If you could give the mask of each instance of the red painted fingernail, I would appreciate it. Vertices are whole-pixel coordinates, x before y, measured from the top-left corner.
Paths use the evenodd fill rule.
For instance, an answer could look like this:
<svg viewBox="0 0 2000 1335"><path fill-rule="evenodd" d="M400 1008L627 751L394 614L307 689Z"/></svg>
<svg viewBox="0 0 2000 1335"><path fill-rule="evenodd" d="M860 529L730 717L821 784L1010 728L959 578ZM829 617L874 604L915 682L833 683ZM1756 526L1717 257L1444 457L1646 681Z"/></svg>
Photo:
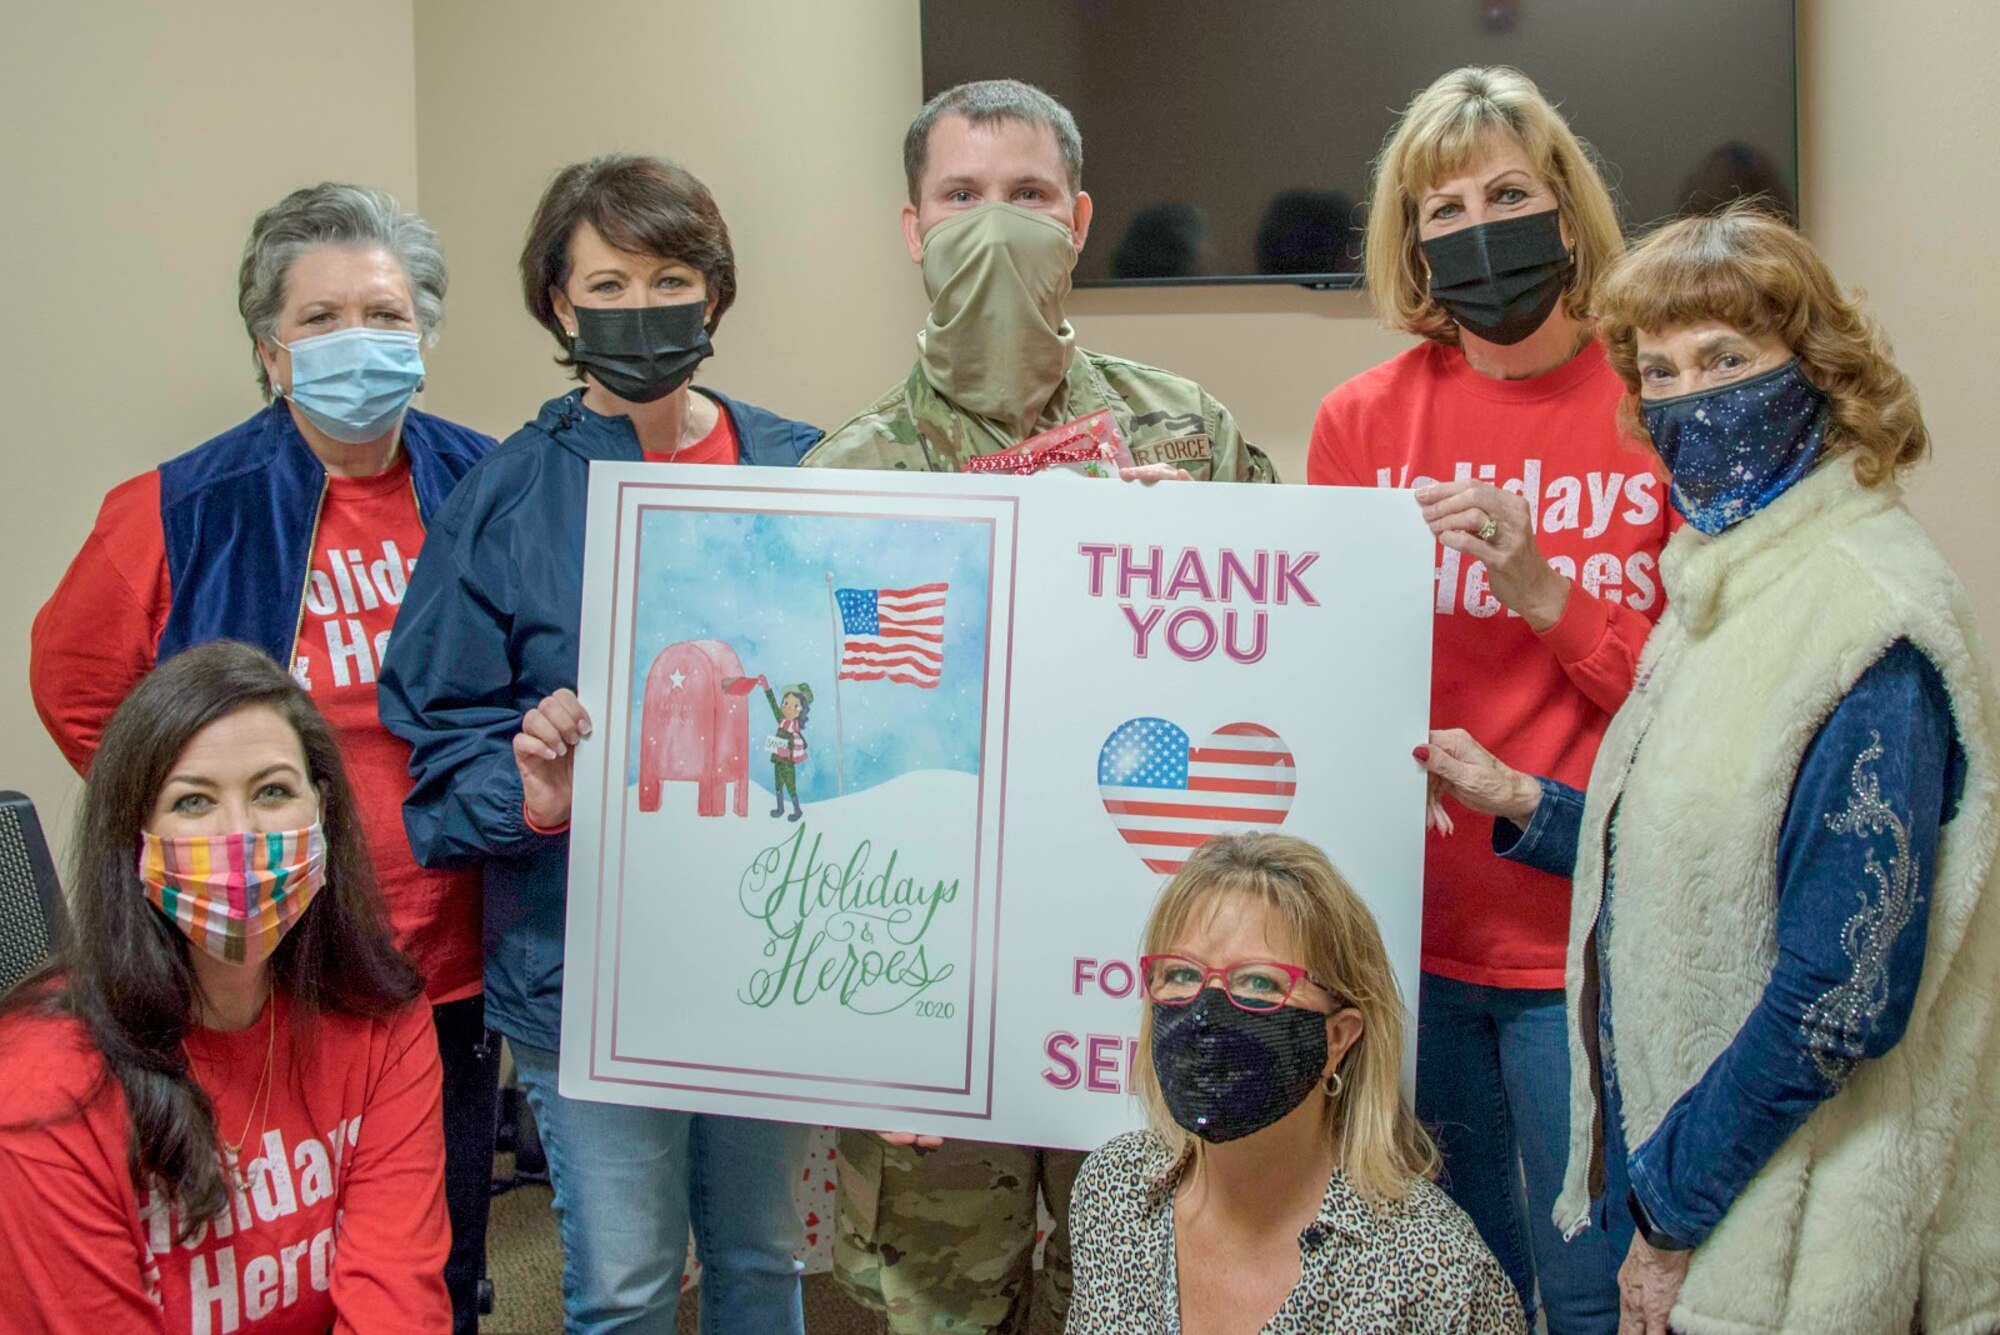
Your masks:
<svg viewBox="0 0 2000 1335"><path fill-rule="evenodd" d="M1428 745L1419 745L1413 748L1413 757L1419 763L1427 763L1430 757L1430 749Z"/></svg>

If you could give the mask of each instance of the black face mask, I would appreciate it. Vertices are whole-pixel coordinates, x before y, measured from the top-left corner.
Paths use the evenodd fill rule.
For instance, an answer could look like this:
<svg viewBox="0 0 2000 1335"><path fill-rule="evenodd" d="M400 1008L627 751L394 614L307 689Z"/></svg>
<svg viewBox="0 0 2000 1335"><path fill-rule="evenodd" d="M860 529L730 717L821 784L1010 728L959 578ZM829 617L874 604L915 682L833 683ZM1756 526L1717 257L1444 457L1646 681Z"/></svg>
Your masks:
<svg viewBox="0 0 2000 1335"><path fill-rule="evenodd" d="M570 349L573 360L591 373L606 390L629 402L651 403L686 385L698 364L712 353L712 345L704 325L707 309L705 302L696 301L665 306L602 308L576 306L577 332Z"/></svg>
<svg viewBox="0 0 2000 1335"><path fill-rule="evenodd" d="M1220 988L1210 987L1185 1006L1153 1005L1152 1053L1157 1077L1169 1111L1179 1126L1213 1144L1240 1139L1272 1125L1299 1106L1321 1081L1328 1055L1326 1015L1288 1005L1263 1014L1247 1012L1232 1004Z"/></svg>
<svg viewBox="0 0 2000 1335"><path fill-rule="evenodd" d="M1464 329L1487 341L1505 346L1519 343L1540 328L1564 292L1574 271L1574 261L1562 242L1558 209L1551 209L1530 215L1473 226L1421 243L1430 271L1430 293Z"/></svg>

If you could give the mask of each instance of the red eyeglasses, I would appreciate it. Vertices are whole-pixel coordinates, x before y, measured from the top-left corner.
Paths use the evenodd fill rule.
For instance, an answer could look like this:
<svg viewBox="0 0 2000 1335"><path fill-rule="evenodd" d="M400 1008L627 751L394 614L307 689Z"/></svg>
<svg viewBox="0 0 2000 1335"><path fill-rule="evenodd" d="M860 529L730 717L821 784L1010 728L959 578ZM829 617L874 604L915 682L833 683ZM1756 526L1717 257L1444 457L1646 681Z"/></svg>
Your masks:
<svg viewBox="0 0 2000 1335"><path fill-rule="evenodd" d="M1300 981L1310 982L1338 1000L1337 994L1302 967L1274 961L1246 961L1214 968L1185 956L1162 954L1142 956L1139 963L1147 994L1155 1003L1178 1007L1192 1003L1207 986L1210 979L1221 978L1228 1001L1240 1009L1254 1013L1278 1010L1289 1001Z"/></svg>

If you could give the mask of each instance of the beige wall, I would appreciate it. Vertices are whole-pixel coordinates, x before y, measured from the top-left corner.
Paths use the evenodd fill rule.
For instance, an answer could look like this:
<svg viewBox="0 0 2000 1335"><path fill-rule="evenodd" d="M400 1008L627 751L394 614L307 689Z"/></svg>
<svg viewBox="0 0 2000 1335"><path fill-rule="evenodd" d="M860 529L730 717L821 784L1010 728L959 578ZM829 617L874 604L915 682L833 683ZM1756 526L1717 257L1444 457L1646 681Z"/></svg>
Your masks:
<svg viewBox="0 0 2000 1335"><path fill-rule="evenodd" d="M1920 393L1936 453L1913 482L1912 504L1968 587L1988 640L2000 635L2000 566L1993 558L1996 518L2000 518L2000 461L1987 437L2000 384L1993 358L1994 330L2000 319L2000 103L1992 96L1992 53L2000 44L2000 7L1989 0L1928 0L1921 4L1885 4L1870 0L1807 0L1801 6L1802 222L1842 280L1862 286Z"/></svg>
<svg viewBox="0 0 2000 1335"><path fill-rule="evenodd" d="M0 595L0 633L12 647L0 676L0 783L67 798L65 774L26 702L27 622L83 536L104 488L242 417L255 402L233 300L233 267L250 215L292 185L334 175L414 194L444 239L454 277L444 341L433 355L427 407L503 435L563 386L545 337L522 312L514 263L532 204L549 173L569 160L617 147L676 155L712 185L734 230L743 284L705 379L733 392L831 426L907 370L923 298L894 224L901 193L899 138L920 94L916 0L576 0L372 0L344 5L228 3L172 6L126 2L10 10L0 54L0 108L10 200L0 231L27 287L4 334L15 445L0 510L12 577ZM1986 92L1987 53L2000 43L2000 8L1981 0L1886 6L1877 0L1802 0L1801 27L1804 219L1842 277L1864 284L1924 395L1940 454L1918 483L1915 503L1966 578L1987 627L2000 629L2000 576L1983 552L2000 491L1980 430L1991 395L1984 345L1999 308L2000 110ZM1204 382L1297 480L1314 406L1327 388L1405 345L1370 322L1362 298L1287 288L1082 292L1072 311L1088 345L1169 366Z"/></svg>
<svg viewBox="0 0 2000 1335"><path fill-rule="evenodd" d="M33 795L53 833L61 834L77 785L33 713L26 688L29 623L87 533L105 490L243 419L258 406L248 342L235 309L235 272L251 217L295 186L327 178L370 181L414 203L417 184L411 0L354 0L335 6L301 0L205 0L190 4L74 0L61 4L7 3L0 28L0 254L8 257L9 314L0 324L7 443L0 506L0 783Z"/></svg>
<svg viewBox="0 0 2000 1335"><path fill-rule="evenodd" d="M550 362L556 346L524 312L516 266L530 214L548 177L565 163L615 149L676 157L710 185L731 227L739 268L739 297L717 336L717 355L701 372L704 382L778 410L832 425L908 370L924 300L895 222L901 194L900 136L920 93L915 1L727 0L605 0L555 6L537 0L421 0L417 7L418 154L428 216L444 239L455 278L447 334L433 361L439 374L429 407L503 435L570 384Z"/></svg>
<svg viewBox="0 0 2000 1335"><path fill-rule="evenodd" d="M608 0L558 7L527 0L420 0L417 8L419 166L428 216L445 240L455 276L447 338L431 360L438 372L428 406L502 433L566 384L548 361L554 346L523 312L515 265L530 212L547 175L570 160L616 147L679 157L712 187L732 228L741 274L739 301L720 331L705 382L831 427L908 372L925 303L895 222L903 196L899 145L921 95L916 0L764 0L756 5ZM1318 398L1337 381L1397 351L1405 342L1375 327L1357 295L1245 288L1198 290L1096 290L1076 294L1071 312L1088 345L1160 363L1203 381L1231 406L1251 436L1279 456L1288 476L1302 479L1305 440ZM597 59L587 12L621 48L661 52L656 77Z"/></svg>
<svg viewBox="0 0 2000 1335"><path fill-rule="evenodd" d="M922 296L893 224L901 196L899 138L921 92L915 0L766 0L756 5L608 0L558 7L522 0L421 0L417 9L420 167L429 214L446 239L458 278L433 406L503 432L559 387L546 338L522 314L512 266L538 187L561 162L616 146L675 154L711 183L733 227L743 275L742 297L722 330L707 381L831 426L907 370ZM1984 53L2000 40L2000 7L1974 0L1895 6L1860 0L1801 0L1802 210L1840 276L1864 284L1921 389L1939 441L1939 458L1920 475L1915 502L1959 566L1988 625L2000 628L2000 577L1978 551L1985 515L2000 509L2000 474L1983 464L1973 414L1984 405L1978 326L2000 309L2000 174L1993 169L2000 111L1986 92ZM1373 324L1359 295L1245 287L1090 291L1075 296L1071 311L1088 345L1169 366L1206 384L1297 480L1314 407L1327 388L1405 345ZM593 55L600 30L623 49L660 52L654 78Z"/></svg>

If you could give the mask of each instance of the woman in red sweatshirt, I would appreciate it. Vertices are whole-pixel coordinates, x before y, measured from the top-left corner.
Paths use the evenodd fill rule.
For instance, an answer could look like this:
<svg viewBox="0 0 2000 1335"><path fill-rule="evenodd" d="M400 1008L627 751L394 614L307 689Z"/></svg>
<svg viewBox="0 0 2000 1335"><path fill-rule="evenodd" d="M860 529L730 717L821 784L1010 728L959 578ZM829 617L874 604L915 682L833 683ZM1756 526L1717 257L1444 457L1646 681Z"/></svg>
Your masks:
<svg viewBox="0 0 2000 1335"><path fill-rule="evenodd" d="M0 1281L9 1332L430 1332L450 1330L438 1048L417 972L391 945L334 734L285 671L248 645L221 640L184 652L147 676L110 720L80 814L71 900L75 916L54 963L0 999Z"/></svg>
<svg viewBox="0 0 2000 1335"><path fill-rule="evenodd" d="M444 257L430 225L378 189L330 181L296 190L257 215L244 248L236 296L266 407L243 422L111 490L91 532L34 622L29 649L29 688L51 737L80 774L87 774L104 727L127 693L156 664L197 643L226 638L250 643L288 667L339 737L394 939L424 974L443 1066L448 1205L455 1243L447 1274L460 1335L476 1331L493 1156L499 1044L488 1034L482 975L482 896L478 869L418 866L402 818L411 748L384 728L377 710L377 676L428 529L458 481L495 445L489 437L410 405L425 373L421 350L437 339L448 282Z"/></svg>
<svg viewBox="0 0 2000 1335"><path fill-rule="evenodd" d="M1614 411L1623 387L1590 332L1590 290L1623 248L1614 206L1587 150L1529 79L1511 69L1468 67L1445 75L1411 102L1378 162L1366 242L1366 283L1384 322L1422 337L1419 345L1338 387L1323 401L1311 439L1307 480L1321 484L1410 488L1440 543L1435 605L1433 718L1479 720L1510 764L1534 763L1572 783L1586 777L1603 729L1631 686L1638 653L1663 604L1656 559L1672 522L1651 458L1619 437ZM1462 813L1456 839L1435 831L1427 847L1416 1105L1444 1152L1447 1185L1513 1278L1532 1319L1537 1288L1553 1335L1616 1329L1618 1260L1610 1234L1594 1228L1565 1244L1550 1219L1568 1148L1563 976L1569 897L1566 881L1497 860L1490 849L1491 818Z"/></svg>

